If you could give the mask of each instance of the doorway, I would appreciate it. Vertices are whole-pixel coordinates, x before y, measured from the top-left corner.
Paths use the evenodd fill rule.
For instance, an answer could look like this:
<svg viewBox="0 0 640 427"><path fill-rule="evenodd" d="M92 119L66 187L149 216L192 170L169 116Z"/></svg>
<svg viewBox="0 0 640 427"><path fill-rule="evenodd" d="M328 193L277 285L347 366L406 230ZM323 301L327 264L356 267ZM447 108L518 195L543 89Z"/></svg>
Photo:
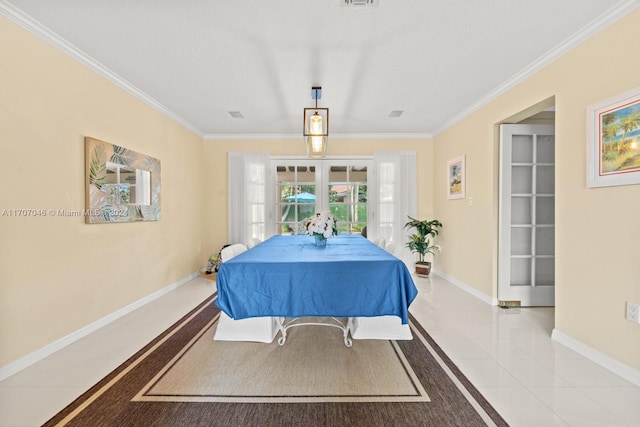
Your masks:
<svg viewBox="0 0 640 427"><path fill-rule="evenodd" d="M555 306L555 124L547 125L523 124L502 124L500 128L499 240L498 291L499 304L503 306Z"/></svg>
<svg viewBox="0 0 640 427"><path fill-rule="evenodd" d="M372 161L367 159L351 159L347 160L337 159L315 160L280 159L271 161L276 178L276 226L277 234L296 234L307 232L299 227L303 219L313 216L316 212L329 211L336 217L340 234L361 234L368 223L368 217L375 208L369 204L369 173L371 169Z"/></svg>

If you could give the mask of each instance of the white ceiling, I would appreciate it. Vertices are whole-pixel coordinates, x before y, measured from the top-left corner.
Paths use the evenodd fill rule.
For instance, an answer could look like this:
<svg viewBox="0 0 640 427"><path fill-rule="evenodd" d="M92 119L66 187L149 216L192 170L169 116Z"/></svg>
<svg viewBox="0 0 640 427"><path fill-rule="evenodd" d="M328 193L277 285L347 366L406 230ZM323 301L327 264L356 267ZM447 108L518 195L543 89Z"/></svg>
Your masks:
<svg viewBox="0 0 640 427"><path fill-rule="evenodd" d="M375 0L376 7L347 7L342 0L37 0L0 0L0 11L206 138L301 136L303 107L313 106L311 87L318 84L323 90L319 106L330 109L330 136L429 136L437 134L485 102L637 7L639 0ZM388 117L392 110L405 111L399 118ZM245 118L235 119L228 112L239 111Z"/></svg>

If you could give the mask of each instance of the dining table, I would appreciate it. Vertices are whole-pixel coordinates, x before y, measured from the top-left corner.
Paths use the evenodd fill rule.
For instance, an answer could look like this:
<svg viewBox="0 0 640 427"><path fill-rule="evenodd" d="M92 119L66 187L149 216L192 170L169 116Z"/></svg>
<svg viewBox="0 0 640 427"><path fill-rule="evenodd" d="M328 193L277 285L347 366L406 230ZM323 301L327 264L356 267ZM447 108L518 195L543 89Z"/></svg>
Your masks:
<svg viewBox="0 0 640 427"><path fill-rule="evenodd" d="M403 325L408 324L409 307L418 292L411 275L404 263L387 251L360 235L341 234L328 239L326 246L315 246L313 237L308 235L276 235L227 261L223 262L217 274L217 305L226 315L235 320L259 317L273 317L279 319L282 336L279 341L282 346L286 340L286 330L295 324L285 324L284 319L298 319L306 317L353 318L388 316L397 316ZM342 327L346 344L350 346L348 325L344 323Z"/></svg>

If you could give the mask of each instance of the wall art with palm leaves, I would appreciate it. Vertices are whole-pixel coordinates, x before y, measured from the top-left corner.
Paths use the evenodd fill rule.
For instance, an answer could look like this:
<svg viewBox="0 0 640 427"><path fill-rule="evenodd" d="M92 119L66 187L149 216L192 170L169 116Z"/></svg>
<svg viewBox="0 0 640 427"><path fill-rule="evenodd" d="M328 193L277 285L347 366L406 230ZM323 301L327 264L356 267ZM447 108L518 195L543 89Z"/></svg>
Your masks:
<svg viewBox="0 0 640 427"><path fill-rule="evenodd" d="M587 187L598 187L622 185L640 184L640 87L634 89L587 107Z"/></svg>
<svg viewBox="0 0 640 427"><path fill-rule="evenodd" d="M159 160L153 157L141 154L126 148L89 137L85 137L85 161L86 165L85 182L85 222L90 224L97 223L109 223L160 220L160 212L161 166Z"/></svg>

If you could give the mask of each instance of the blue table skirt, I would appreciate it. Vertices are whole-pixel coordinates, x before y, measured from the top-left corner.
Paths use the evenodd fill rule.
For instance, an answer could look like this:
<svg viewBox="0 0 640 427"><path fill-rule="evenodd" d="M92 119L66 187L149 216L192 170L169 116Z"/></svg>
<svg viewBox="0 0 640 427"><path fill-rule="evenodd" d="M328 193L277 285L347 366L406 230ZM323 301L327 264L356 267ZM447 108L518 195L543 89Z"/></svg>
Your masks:
<svg viewBox="0 0 640 427"><path fill-rule="evenodd" d="M326 247L316 247L311 236L299 235L295 236L275 236L222 264L217 274L218 297L216 303L221 310L234 319L267 316L296 317L310 316L365 317L392 315L400 317L403 324L408 324L408 307L417 295L417 290L410 274L403 262L359 235L342 235L329 239Z"/></svg>

